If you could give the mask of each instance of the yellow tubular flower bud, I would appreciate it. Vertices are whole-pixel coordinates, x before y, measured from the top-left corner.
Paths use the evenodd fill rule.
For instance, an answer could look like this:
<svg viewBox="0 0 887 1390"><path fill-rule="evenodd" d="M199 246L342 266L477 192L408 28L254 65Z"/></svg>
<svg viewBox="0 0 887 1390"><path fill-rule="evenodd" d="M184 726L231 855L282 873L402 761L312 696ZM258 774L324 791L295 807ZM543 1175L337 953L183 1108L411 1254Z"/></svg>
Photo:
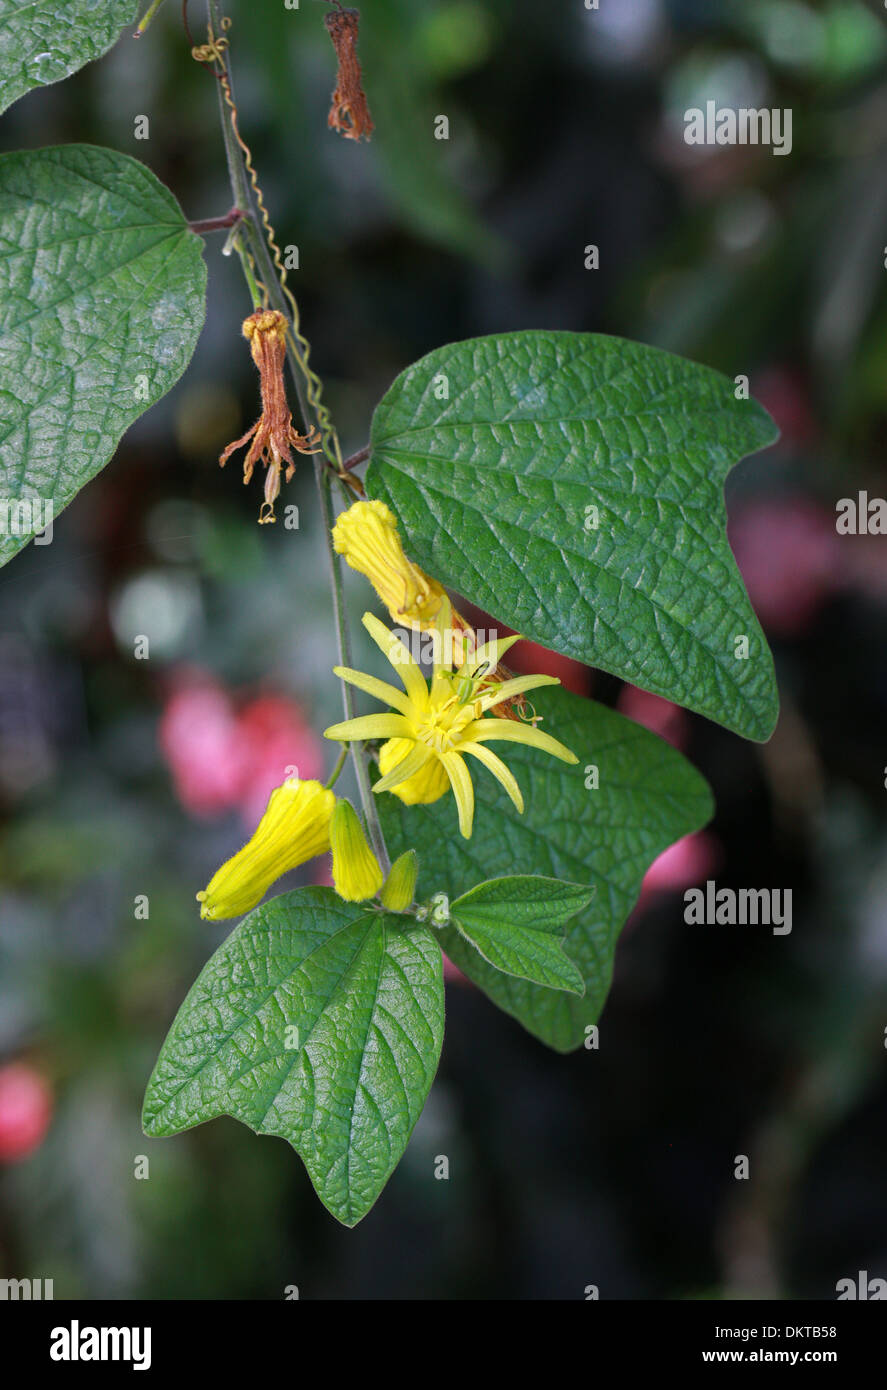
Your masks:
<svg viewBox="0 0 887 1390"><path fill-rule="evenodd" d="M332 852L332 873L335 890L342 899L353 902L360 902L375 896L383 885L383 872L368 843L360 821L348 800L338 800L330 825L330 841Z"/></svg>
<svg viewBox="0 0 887 1390"><path fill-rule="evenodd" d="M394 622L421 629L431 628L445 594L443 588L408 559L403 550L395 517L386 504L379 500L356 502L337 518L332 534L335 549L351 567L367 577L386 606Z"/></svg>
<svg viewBox="0 0 887 1390"><path fill-rule="evenodd" d="M393 864L381 892L381 902L386 909L395 912L404 912L412 905L418 876L419 860L415 850L409 850L400 856Z"/></svg>
<svg viewBox="0 0 887 1390"><path fill-rule="evenodd" d="M242 849L218 869L205 890L196 895L201 904L201 917L206 919L231 918L247 912L259 902L271 884L289 870L329 850L329 828L335 802L335 794L314 780L302 781L293 777L272 792L265 812L252 837Z"/></svg>

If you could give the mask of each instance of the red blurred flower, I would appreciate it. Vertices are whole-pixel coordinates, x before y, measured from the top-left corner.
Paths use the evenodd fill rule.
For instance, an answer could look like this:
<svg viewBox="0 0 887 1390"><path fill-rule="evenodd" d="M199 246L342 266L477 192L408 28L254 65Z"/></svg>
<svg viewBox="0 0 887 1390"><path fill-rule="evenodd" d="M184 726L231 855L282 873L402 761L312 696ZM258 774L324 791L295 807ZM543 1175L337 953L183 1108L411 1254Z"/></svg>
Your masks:
<svg viewBox="0 0 887 1390"><path fill-rule="evenodd" d="M53 1105L51 1091L43 1076L27 1064L13 1063L0 1068L0 1161L10 1162L24 1159L34 1152L44 1140L51 1121Z"/></svg>

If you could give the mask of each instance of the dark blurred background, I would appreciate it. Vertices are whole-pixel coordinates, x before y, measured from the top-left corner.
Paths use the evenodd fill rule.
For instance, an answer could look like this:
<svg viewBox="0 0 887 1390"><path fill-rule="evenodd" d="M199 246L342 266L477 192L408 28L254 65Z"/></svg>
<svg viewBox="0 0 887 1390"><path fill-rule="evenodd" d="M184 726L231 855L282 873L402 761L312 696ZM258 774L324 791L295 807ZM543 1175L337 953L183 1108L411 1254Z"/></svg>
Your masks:
<svg viewBox="0 0 887 1390"><path fill-rule="evenodd" d="M656 862L621 942L598 1051L553 1055L458 978L448 984L448 1029L440 1075L404 1160L372 1213L351 1233L325 1214L290 1148L223 1119L169 1141L146 1141L139 1130L141 1094L163 1036L190 982L227 929L200 922L193 894L250 830L289 764L312 776L328 762L317 733L330 719L333 643L309 464L285 498L301 506L302 530L256 527L260 487L242 488L236 460L220 473L217 452L255 417L256 385L239 325L251 305L222 235L208 238L209 313L194 361L180 385L128 433L111 465L56 522L52 548L24 551L0 576L0 1277L54 1277L56 1297L279 1298L291 1283L306 1297L477 1298L625 1298L834 1297L837 1280L887 1274L887 1033L887 741L887 537L837 535L835 502L860 490L887 497L883 442L887 416L887 21L876 0L601 0L597 12L574 0L364 0L360 51L376 136L360 147L326 130L335 63L317 0L300 5L232 3L231 57L241 113L281 244L300 250L291 279L346 452L365 444L373 405L403 366L444 341L526 326L605 331L653 342L749 380L783 431L779 445L738 468L730 483L731 540L776 657L784 711L772 743L759 748L613 679L555 662L567 682L665 733L706 773L718 798L715 822ZM213 79L190 59L175 0L148 30L68 81L21 99L0 125L3 150L89 140L135 154L169 184L191 219L229 209ZM715 874L720 885L792 888L794 931L684 925L682 890ZM683 111L705 103L792 108L793 150L685 146ZM449 1155L450 1180L433 1180L436 1154ZM450 141L432 138L437 114L449 116ZM135 637L151 630L150 660L137 658ZM135 116L149 115L150 139L133 139ZM600 247L600 270L585 270L585 246ZM201 40L202 4L190 0L192 29ZM738 1154L750 1158L749 1180L734 1178ZM137 1155L149 1156L150 1179L135 1179Z"/></svg>

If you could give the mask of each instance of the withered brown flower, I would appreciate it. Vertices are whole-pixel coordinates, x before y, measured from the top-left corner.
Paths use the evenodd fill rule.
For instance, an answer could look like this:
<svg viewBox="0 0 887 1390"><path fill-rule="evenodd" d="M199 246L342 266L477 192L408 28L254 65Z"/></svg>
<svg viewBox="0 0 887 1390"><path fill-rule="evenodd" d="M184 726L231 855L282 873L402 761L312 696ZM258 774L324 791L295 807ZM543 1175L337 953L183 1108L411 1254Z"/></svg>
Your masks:
<svg viewBox="0 0 887 1390"><path fill-rule="evenodd" d="M330 34L338 60L337 80L327 124L346 138L356 140L363 138L369 139L374 128L362 82L361 68L357 56L357 46L360 12L352 8L344 8L340 5L338 9L325 15L324 22Z"/></svg>
<svg viewBox="0 0 887 1390"><path fill-rule="evenodd" d="M225 448L218 461L223 467L233 452L252 440L244 461L244 484L250 482L256 462L261 460L266 466L264 500L259 517L259 523L275 522L274 503L280 492L280 476L286 464L285 478L289 483L296 469L290 449L306 454L318 452L319 432L313 427L306 436L300 435L293 425L287 401L283 374L286 355L286 318L277 310L259 310L245 319L242 326L243 335L249 342L252 357L259 371L262 408L261 416L245 434Z"/></svg>

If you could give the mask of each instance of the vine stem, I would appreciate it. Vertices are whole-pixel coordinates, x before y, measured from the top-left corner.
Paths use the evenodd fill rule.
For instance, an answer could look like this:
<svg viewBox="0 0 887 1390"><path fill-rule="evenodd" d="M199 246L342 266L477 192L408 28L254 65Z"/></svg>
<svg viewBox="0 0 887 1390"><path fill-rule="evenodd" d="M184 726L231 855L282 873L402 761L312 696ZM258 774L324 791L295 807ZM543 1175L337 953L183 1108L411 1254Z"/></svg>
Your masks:
<svg viewBox="0 0 887 1390"><path fill-rule="evenodd" d="M303 429L316 422L324 437L324 458L314 455L314 468L332 587L334 617L340 666L351 667L351 647L344 598L341 562L334 549L331 535L334 519L330 485L334 476L346 500L352 500L339 475L341 457L334 429L323 430L324 421L310 410L305 384L310 370L293 332L287 333L287 359L299 406ZM255 281L249 262L251 254L272 305L291 323L291 313L261 223L243 152L238 139L222 81L217 82L221 124L234 206L244 214L235 227L233 243L252 293ZM369 841L386 876L390 862L371 784L366 745L354 740L350 745ZM211 35L217 40L223 33L221 0L206 0ZM355 713L352 688L340 681L345 719L352 719ZM232 103L234 99L230 66L225 52L219 52L215 62L224 74ZM341 758L334 779L341 769Z"/></svg>
<svg viewBox="0 0 887 1390"><path fill-rule="evenodd" d="M370 454L370 446L368 445L362 448L342 461L342 470L347 471L353 469L368 458Z"/></svg>
<svg viewBox="0 0 887 1390"><path fill-rule="evenodd" d="M344 601L340 559L332 547L331 532L333 523L330 474L317 463L316 473L321 509L322 523L328 543L327 551L332 584L334 614L340 660L340 665L348 667L352 666L350 638ZM356 777L366 821L371 846L386 876L390 868L390 862L370 780L365 744L352 741L351 746ZM352 686L341 680L344 713L347 720L355 716Z"/></svg>
<svg viewBox="0 0 887 1390"><path fill-rule="evenodd" d="M189 230L200 235L204 235L214 231L229 229L236 225L242 217L242 211L237 208L232 208L227 214L218 217L194 221L188 223Z"/></svg>

